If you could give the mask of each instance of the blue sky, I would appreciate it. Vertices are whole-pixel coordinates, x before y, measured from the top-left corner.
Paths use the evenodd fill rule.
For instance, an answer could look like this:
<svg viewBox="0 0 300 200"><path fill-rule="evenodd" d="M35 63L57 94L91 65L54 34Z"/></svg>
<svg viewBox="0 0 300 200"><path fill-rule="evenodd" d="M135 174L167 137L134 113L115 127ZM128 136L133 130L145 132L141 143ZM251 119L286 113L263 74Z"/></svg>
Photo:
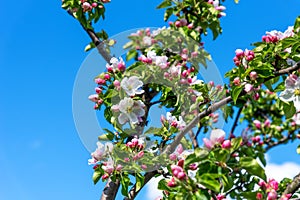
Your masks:
<svg viewBox="0 0 300 200"><path fill-rule="evenodd" d="M38 1L34 0L22 1L10 4L1 0L2 5L7 5L0 13L0 89L1 93L0 106L0 200L30 200L71 199L75 200L86 199L98 199L102 186L101 184L94 186L91 177L93 170L86 164L90 154L82 144L77 134L73 120L72 109L72 97L73 85L78 69L88 54L82 51L90 39L76 21L66 14L60 7L61 1ZM260 40L265 31L276 29L283 31L292 24L299 13L300 0L269 0L263 1L255 0L251 1L241 0L240 4L236 5L231 0L225 3L227 16L222 19L223 33L216 41L210 42L211 38L207 38L205 45L207 49L212 55L222 75L233 66L232 60L235 48L249 48L252 42ZM131 1L112 0L107 6L106 21L97 25L96 28L105 28L110 36L130 29L142 27L159 27L164 25L162 11L155 10L155 6L159 4L159 0ZM299 156L295 154L295 144L290 148L282 147L269 153L270 162L279 165L289 161L300 164ZM145 191L139 198L147 197Z"/></svg>

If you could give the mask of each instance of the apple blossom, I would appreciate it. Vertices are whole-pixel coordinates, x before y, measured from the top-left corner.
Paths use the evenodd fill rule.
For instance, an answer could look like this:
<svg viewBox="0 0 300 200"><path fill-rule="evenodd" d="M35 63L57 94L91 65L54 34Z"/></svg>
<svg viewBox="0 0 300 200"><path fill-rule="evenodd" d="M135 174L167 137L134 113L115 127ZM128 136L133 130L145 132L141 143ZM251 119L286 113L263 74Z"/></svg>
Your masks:
<svg viewBox="0 0 300 200"><path fill-rule="evenodd" d="M226 135L224 131L220 129L215 129L213 130L212 130L210 135L210 139L204 138L203 140L204 144L207 149L211 149L213 148L215 144L220 144L224 141L225 135Z"/></svg>
<svg viewBox="0 0 300 200"><path fill-rule="evenodd" d="M133 96L137 94L141 94L145 91L140 88L143 86L143 82L139 80L140 79L136 76L132 76L129 78L125 77L121 82L121 86L129 96Z"/></svg>
<svg viewBox="0 0 300 200"><path fill-rule="evenodd" d="M279 98L283 101L288 102L293 101L295 107L297 111L300 110L300 80L298 76L297 78L294 76L290 76L286 78L285 83L285 90L280 93Z"/></svg>
<svg viewBox="0 0 300 200"><path fill-rule="evenodd" d="M91 152L92 159L89 159L88 161L89 165L94 164L95 164L99 161L103 159L107 154L107 153L112 152L113 147L112 143L110 143L108 142L103 145L101 142L97 142L97 148L92 154Z"/></svg>
<svg viewBox="0 0 300 200"><path fill-rule="evenodd" d="M143 102L139 100L138 101L134 101L133 99L126 97L124 99L120 101L119 106L119 110L121 113L118 118L120 124L124 124L125 123L129 120L131 124L136 124L139 122L139 118L145 115L145 110L143 109L145 106Z"/></svg>

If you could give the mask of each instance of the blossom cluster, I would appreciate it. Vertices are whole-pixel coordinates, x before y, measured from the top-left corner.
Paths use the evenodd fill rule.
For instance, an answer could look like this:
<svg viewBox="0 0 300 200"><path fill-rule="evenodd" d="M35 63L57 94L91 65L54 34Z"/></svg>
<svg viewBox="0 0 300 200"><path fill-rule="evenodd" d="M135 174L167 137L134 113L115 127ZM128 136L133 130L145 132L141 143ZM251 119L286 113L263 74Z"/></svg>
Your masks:
<svg viewBox="0 0 300 200"><path fill-rule="evenodd" d="M222 12L227 9L225 8L227 7L220 5L220 4L219 0L208 0L208 3L213 5L216 10L219 11L218 17L226 16L226 13Z"/></svg>
<svg viewBox="0 0 300 200"><path fill-rule="evenodd" d="M266 35L262 36L262 41L266 42L267 43L275 43L279 41L288 37L293 37L294 35L294 29L293 31L294 27L293 26L289 26L287 30L284 32L279 31L275 30L268 32L266 32Z"/></svg>
<svg viewBox="0 0 300 200"><path fill-rule="evenodd" d="M259 184L260 188L267 196L267 200L276 200L278 199L277 195L278 196L277 192L278 188L278 182L274 179L269 179L269 181L267 183L263 181L260 181ZM282 200L288 200L293 195L289 194L285 194L279 199ZM264 197L263 193L259 192L258 192L256 196L256 199L259 200L263 200L264 198Z"/></svg>

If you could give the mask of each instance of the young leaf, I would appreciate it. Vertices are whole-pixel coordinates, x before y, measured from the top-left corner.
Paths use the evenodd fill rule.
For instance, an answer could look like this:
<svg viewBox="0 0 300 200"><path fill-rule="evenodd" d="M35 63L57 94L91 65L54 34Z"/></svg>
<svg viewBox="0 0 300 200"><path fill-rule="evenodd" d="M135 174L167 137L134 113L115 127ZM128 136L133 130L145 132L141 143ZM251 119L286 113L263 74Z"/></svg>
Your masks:
<svg viewBox="0 0 300 200"><path fill-rule="evenodd" d="M257 176L265 180L266 180L265 170L264 172L264 170L254 158L250 157L243 157L241 158L240 159L240 167L246 170L250 174Z"/></svg>

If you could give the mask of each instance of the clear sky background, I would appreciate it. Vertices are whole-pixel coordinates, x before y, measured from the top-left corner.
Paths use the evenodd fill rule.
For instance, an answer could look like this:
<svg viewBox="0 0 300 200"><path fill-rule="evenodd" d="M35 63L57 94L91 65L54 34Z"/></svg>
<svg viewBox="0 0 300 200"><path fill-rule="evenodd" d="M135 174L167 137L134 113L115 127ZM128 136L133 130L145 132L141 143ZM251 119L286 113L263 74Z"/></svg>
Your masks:
<svg viewBox="0 0 300 200"><path fill-rule="evenodd" d="M93 171L87 164L90 154L83 146L77 134L73 120L72 111L72 96L73 84L79 67L88 54L83 51L85 45L89 42L89 38L76 21L60 8L61 1L42 1L32 0L13 2L0 0L2 7L0 14L0 141L0 200L65 200L98 199L103 186L99 184L94 186L91 178ZM205 47L212 55L215 62L223 75L233 66L232 60L235 48L251 48L250 43L260 40L265 31L276 29L284 31L288 25L293 25L295 19L300 13L300 0L251 0L241 0L240 4L235 5L232 0L225 2L227 16L221 19L224 32L216 41L212 42L210 37L205 39ZM142 27L160 27L164 25L163 18L163 11L154 9L159 4L160 0L133 0L129 1L113 0L107 6L106 19L104 23L97 24L96 28L105 28L110 36L130 29ZM278 175L292 175L300 171L300 157L294 152L299 141L290 147L283 146L269 153L269 172ZM149 199L155 195L152 187L147 187L138 199Z"/></svg>

